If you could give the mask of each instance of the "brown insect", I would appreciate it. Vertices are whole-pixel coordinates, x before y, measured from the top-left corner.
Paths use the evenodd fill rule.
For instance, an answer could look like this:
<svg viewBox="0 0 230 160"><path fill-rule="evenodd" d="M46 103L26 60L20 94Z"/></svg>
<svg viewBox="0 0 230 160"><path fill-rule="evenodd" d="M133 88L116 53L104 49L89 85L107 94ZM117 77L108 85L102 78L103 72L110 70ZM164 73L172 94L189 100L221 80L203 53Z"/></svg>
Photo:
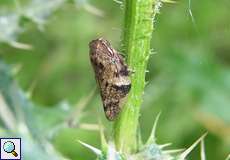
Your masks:
<svg viewBox="0 0 230 160"><path fill-rule="evenodd" d="M113 120L117 117L121 110L122 103L130 90L131 86L131 82L129 76L129 71L127 66L122 56L114 49L112 47L108 41L103 39L104 38L101 38L94 40L89 43L90 51L90 58L95 74L96 79L99 86L101 96L103 104L105 114L108 120Z"/></svg>

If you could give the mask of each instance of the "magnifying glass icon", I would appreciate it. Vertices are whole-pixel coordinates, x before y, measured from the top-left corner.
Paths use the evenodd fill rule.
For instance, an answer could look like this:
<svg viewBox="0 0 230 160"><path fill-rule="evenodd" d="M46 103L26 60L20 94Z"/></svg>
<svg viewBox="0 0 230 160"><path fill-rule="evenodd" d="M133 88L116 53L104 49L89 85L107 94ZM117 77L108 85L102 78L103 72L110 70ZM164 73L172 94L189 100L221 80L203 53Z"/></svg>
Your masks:
<svg viewBox="0 0 230 160"><path fill-rule="evenodd" d="M10 153L14 156L17 157L18 155L16 151L15 150L15 146L13 142L11 141L6 141L3 145L3 150L8 153Z"/></svg>

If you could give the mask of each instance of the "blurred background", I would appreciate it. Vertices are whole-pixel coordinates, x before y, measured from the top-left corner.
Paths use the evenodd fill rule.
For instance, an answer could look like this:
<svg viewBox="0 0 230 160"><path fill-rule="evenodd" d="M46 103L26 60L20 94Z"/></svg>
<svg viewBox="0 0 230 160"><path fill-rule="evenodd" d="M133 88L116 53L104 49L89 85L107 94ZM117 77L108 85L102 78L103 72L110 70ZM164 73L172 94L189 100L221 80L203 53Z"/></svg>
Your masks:
<svg viewBox="0 0 230 160"><path fill-rule="evenodd" d="M16 92L22 89L25 93L29 93L29 104L32 103L32 112L27 112L28 121L34 126L37 133L42 133L50 132L55 133L48 137L54 145L55 149L65 157L75 160L90 160L96 158L90 151L78 143L79 139L100 149L100 136L96 125L100 119L105 127L109 139L112 134L112 123L105 119L99 95L91 96L96 84L89 60L88 50L88 44L92 39L103 37L111 41L114 47L120 50L120 45L123 20L123 6L112 0L53 0L49 1L41 0L22 0L18 1L0 0L0 52L1 66L5 63L9 64L18 71L14 78ZM185 148L189 146L203 134L208 131L208 135L205 140L207 160L218 160L225 159L230 152L230 20L230 0L217 1L203 0L181 0L173 4L164 4L156 20L152 41L152 47L155 54L151 56L148 67L149 71L146 76L147 85L145 91L140 120L143 140L148 137L156 115L161 111L161 115L157 131L158 143L173 143L171 148ZM75 127L56 127L70 118L75 118L76 123ZM192 160L199 159L199 146L187 158ZM0 86L5 87L4 75L0 73ZM22 103L26 110L28 109L27 103ZM84 107L84 111L76 109ZM37 132L38 127L41 132Z"/></svg>

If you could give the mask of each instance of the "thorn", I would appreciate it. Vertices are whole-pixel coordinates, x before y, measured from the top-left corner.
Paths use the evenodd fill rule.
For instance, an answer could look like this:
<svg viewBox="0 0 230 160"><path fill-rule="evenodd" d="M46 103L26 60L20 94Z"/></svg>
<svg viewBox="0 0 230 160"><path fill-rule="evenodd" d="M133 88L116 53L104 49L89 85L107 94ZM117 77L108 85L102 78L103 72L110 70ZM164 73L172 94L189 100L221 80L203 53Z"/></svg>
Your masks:
<svg viewBox="0 0 230 160"><path fill-rule="evenodd" d="M110 143L108 150L107 155L108 160L116 160L117 154L117 152L116 151L113 143Z"/></svg>
<svg viewBox="0 0 230 160"><path fill-rule="evenodd" d="M172 143L165 143L167 144L159 145L159 148L162 149L164 148L172 145Z"/></svg>
<svg viewBox="0 0 230 160"><path fill-rule="evenodd" d="M170 0L162 0L163 3L172 3L170 4L178 3L176 1Z"/></svg>
<svg viewBox="0 0 230 160"><path fill-rule="evenodd" d="M84 9L90 13L91 13L100 17L104 17L105 13L101 10L92 5L88 3L85 3L84 5Z"/></svg>
<svg viewBox="0 0 230 160"><path fill-rule="evenodd" d="M204 135L203 135L196 141L187 149L179 156L179 160L180 159L184 160L192 150L196 147L198 143L204 139L207 134L206 132Z"/></svg>
<svg viewBox="0 0 230 160"><path fill-rule="evenodd" d="M81 123L80 125L79 123L79 128L87 130L96 131L100 130L99 129L99 128L98 124L91 124L85 123Z"/></svg>
<svg viewBox="0 0 230 160"><path fill-rule="evenodd" d="M162 1L160 0L156 0L154 7L154 12L155 16L154 14L153 19L155 19L156 14L159 14L160 13L160 9L162 6Z"/></svg>
<svg viewBox="0 0 230 160"><path fill-rule="evenodd" d="M145 86L149 84L150 82L149 81L145 81Z"/></svg>
<svg viewBox="0 0 230 160"><path fill-rule="evenodd" d="M83 116L83 114L82 114L86 106L87 106L94 96L96 92L97 88L96 87L89 93L90 94L80 99L79 102L74 106L76 106L72 113L69 116L66 121L66 123L73 127L76 126L76 125Z"/></svg>
<svg viewBox="0 0 230 160"><path fill-rule="evenodd" d="M150 52L154 52L154 48L152 48L151 47Z"/></svg>
<svg viewBox="0 0 230 160"><path fill-rule="evenodd" d="M202 139L201 142L201 160L206 160L205 150L204 139Z"/></svg>
<svg viewBox="0 0 230 160"><path fill-rule="evenodd" d="M158 53L152 49L150 51L150 55L154 55Z"/></svg>
<svg viewBox="0 0 230 160"><path fill-rule="evenodd" d="M30 98L31 98L34 92L35 88L37 84L37 82L35 79L29 87L28 91L26 93L27 97Z"/></svg>
<svg viewBox="0 0 230 160"><path fill-rule="evenodd" d="M105 151L103 152L107 151L108 147L108 145L106 141L106 139L104 133L104 129L101 121L99 119L99 127L100 131L101 145L102 151Z"/></svg>
<svg viewBox="0 0 230 160"><path fill-rule="evenodd" d="M145 57L145 61L148 61L150 56L149 55Z"/></svg>
<svg viewBox="0 0 230 160"><path fill-rule="evenodd" d="M230 153L227 158L226 159L226 160L230 160Z"/></svg>
<svg viewBox="0 0 230 160"><path fill-rule="evenodd" d="M112 0L115 2L121 5L123 4L123 2L118 0Z"/></svg>
<svg viewBox="0 0 230 160"><path fill-rule="evenodd" d="M79 140L77 141L84 146L92 151L97 155L101 155L102 154L101 150L98 149L94 147Z"/></svg>
<svg viewBox="0 0 230 160"><path fill-rule="evenodd" d="M21 43L19 42L13 41L9 43L11 46L19 49L29 50L33 49L33 46L28 44Z"/></svg>
<svg viewBox="0 0 230 160"><path fill-rule="evenodd" d="M172 150L167 150L163 151L163 153L168 154L173 154L184 151L186 149L176 149Z"/></svg>
<svg viewBox="0 0 230 160"><path fill-rule="evenodd" d="M138 126L137 133L137 141L139 148L142 148L143 147L143 143L142 138L140 126Z"/></svg>
<svg viewBox="0 0 230 160"><path fill-rule="evenodd" d="M153 127L150 135L149 139L148 139L146 144L150 144L154 142L155 142L156 138L156 129L161 113L162 112L158 113L157 117L155 119Z"/></svg>
<svg viewBox="0 0 230 160"><path fill-rule="evenodd" d="M22 68L22 64L18 64L14 65L14 66L11 71L12 75L15 76L20 72Z"/></svg>

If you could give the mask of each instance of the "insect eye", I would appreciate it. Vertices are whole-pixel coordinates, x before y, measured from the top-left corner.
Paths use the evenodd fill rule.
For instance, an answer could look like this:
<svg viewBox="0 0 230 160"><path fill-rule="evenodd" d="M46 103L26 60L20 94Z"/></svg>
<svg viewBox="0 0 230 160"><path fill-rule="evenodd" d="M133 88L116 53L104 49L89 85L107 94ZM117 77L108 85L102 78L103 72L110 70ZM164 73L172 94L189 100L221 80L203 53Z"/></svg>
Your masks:
<svg viewBox="0 0 230 160"><path fill-rule="evenodd" d="M116 62L113 58L111 62L113 63L111 64L116 64Z"/></svg>

